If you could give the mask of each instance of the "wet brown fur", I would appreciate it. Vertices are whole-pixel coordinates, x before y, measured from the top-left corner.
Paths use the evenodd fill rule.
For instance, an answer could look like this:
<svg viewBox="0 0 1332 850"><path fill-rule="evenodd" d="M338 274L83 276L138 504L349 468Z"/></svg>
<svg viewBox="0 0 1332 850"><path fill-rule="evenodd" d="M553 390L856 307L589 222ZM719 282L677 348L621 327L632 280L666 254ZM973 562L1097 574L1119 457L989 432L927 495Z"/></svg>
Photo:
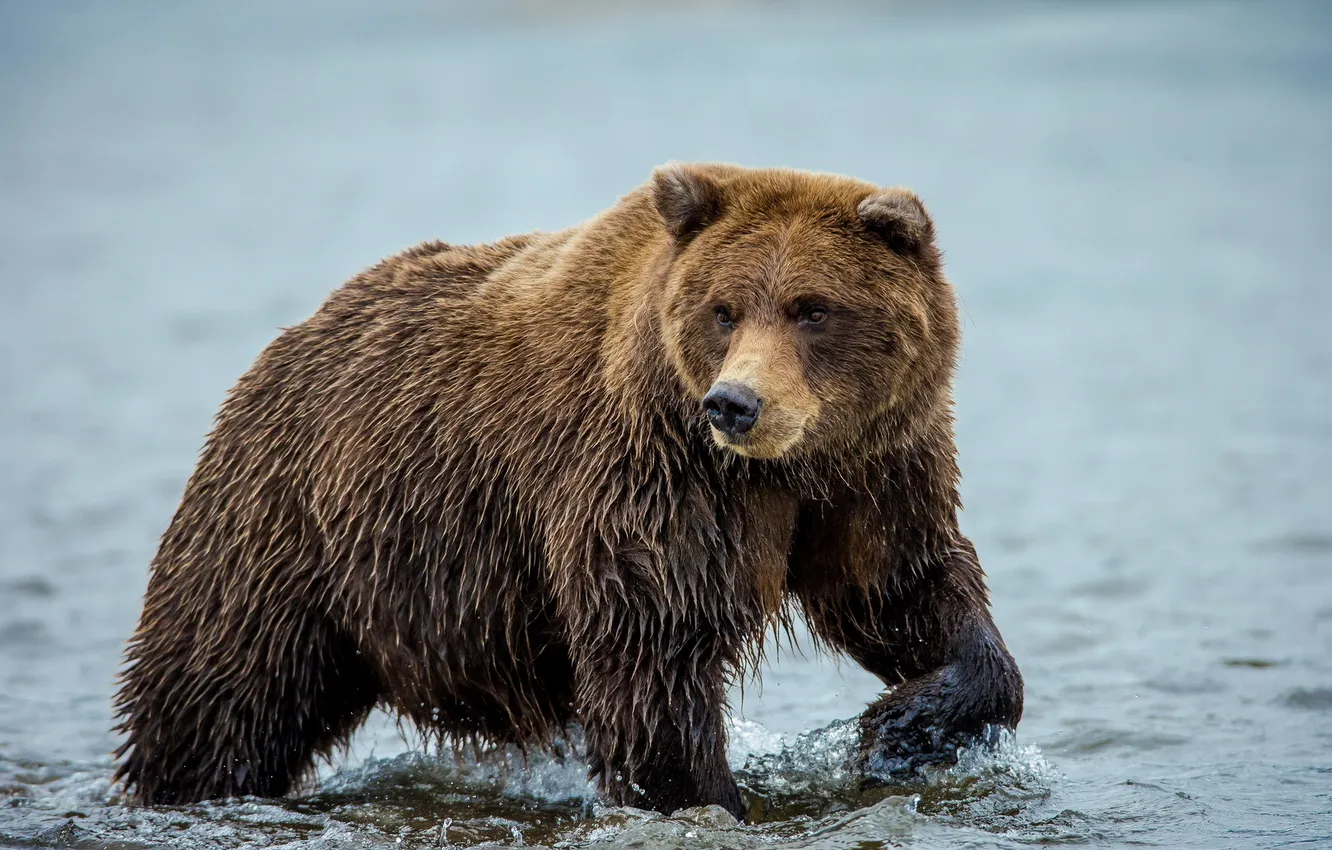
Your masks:
<svg viewBox="0 0 1332 850"><path fill-rule="evenodd" d="M590 768L608 800L665 810L708 802L743 810L725 756L726 683L757 660L765 629L801 609L817 637L897 687L865 714L867 766L917 751L921 728L947 734L1018 722L1022 683L990 619L982 572L959 528L950 385L959 336L954 294L943 276L929 216L914 195L834 176L710 165L666 167L604 214L569 230L465 247L428 242L378 264L338 289L312 318L281 333L229 395L157 555L117 701L124 742L118 775L143 803L176 803L238 794L280 795L347 738L378 704L432 735L540 747L575 721L583 724ZM759 385L765 412L743 445L709 429L699 399L723 374ZM801 311L815 301L829 310L820 330L801 324ZM735 313L731 330L716 323L719 305Z"/></svg>

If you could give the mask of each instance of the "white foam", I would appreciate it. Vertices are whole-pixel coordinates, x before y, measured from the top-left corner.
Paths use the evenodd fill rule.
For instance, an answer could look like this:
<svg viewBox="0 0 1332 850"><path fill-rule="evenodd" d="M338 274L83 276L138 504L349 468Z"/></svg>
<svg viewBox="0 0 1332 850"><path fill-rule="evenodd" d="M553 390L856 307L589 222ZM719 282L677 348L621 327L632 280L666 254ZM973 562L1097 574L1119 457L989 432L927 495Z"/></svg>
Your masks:
<svg viewBox="0 0 1332 850"><path fill-rule="evenodd" d="M820 729L805 732L793 737L771 733L756 722L733 720L731 764L755 790L786 795L825 792L844 788L856 778L851 767L858 739L858 723L854 720L837 721Z"/></svg>
<svg viewBox="0 0 1332 850"><path fill-rule="evenodd" d="M368 786L422 781L443 786L464 786L465 790L495 790L508 797L533 799L551 803L594 802L597 797L595 787L587 777L588 769L573 742L565 741L557 748L561 754L543 751L524 754L514 746L482 753L479 758L473 753L453 753L447 749L432 754L420 751L410 752L384 759L369 758L355 768L341 770L319 784L320 792L334 794L353 794Z"/></svg>
<svg viewBox="0 0 1332 850"><path fill-rule="evenodd" d="M1004 785L1011 786L1047 789L1062 776L1035 744L1019 744L1015 731L1005 729L1000 731L994 743L959 750L957 763L944 772L946 776L955 779L968 778L1001 777Z"/></svg>

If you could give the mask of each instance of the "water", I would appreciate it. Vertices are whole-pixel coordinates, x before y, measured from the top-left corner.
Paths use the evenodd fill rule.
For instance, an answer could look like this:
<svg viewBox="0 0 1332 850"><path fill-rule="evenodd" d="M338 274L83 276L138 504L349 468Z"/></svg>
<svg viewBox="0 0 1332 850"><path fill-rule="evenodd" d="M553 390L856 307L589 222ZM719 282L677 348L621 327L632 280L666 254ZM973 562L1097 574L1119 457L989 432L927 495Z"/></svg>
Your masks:
<svg viewBox="0 0 1332 850"><path fill-rule="evenodd" d="M0 3L0 834L0 845L102 847L477 845L1000 848L1041 844L1247 848L1332 846L1332 82L1332 16L1324 4L1142 3L960 7L693 3L677 13L576 4L317 3ZM136 620L148 562L223 393L280 326L306 317L334 284L381 256L427 236L466 241L570 223L601 209L664 160L712 158L833 170L918 189L933 209L967 315L957 411L969 530L991 577L996 619L1027 678L1027 713L1016 739L925 782L861 792L842 767L843 727L878 690L852 663L784 650L736 696L732 756L758 823L740 828L707 809L669 818L598 807L584 782L573 742L563 760L429 756L381 716L308 789L290 799L149 810L122 807L111 784L109 697L121 647Z"/></svg>
<svg viewBox="0 0 1332 850"><path fill-rule="evenodd" d="M750 805L751 825L742 826L721 807L702 807L670 815L600 805L577 753L577 742L561 742L562 754L522 757L518 752L490 753L480 760L455 753L412 751L390 758L373 758L340 771L289 800L212 803L177 808L131 809L119 806L104 776L88 770L53 779L28 774L7 790L15 796L14 820L26 846L196 847L204 844L225 847L277 844L289 847L428 847L497 844L562 847L590 845L624 847L682 844L701 847L833 847L898 846L930 837L954 842L960 834L989 840L996 823L1020 820L1025 831L1055 839L1067 835L1067 812L1049 813L1045 804L1059 776L1034 746L1021 747L1010 735L993 751L965 753L957 766L905 786L864 791L845 765L852 751L854 725L845 721L789 739L773 735L751 721L734 724L732 762Z"/></svg>

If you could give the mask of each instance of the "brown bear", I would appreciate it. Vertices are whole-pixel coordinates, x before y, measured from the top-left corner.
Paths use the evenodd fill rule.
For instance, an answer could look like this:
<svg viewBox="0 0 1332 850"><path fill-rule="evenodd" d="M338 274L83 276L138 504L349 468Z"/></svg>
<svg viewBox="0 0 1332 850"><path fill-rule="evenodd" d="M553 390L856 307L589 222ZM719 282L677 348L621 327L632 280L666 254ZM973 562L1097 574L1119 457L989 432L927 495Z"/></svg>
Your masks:
<svg viewBox="0 0 1332 850"><path fill-rule="evenodd" d="M766 631L802 611L814 635L895 687L863 716L863 766L892 774L952 756L958 745L1021 717L1022 680L993 623L977 554L959 530L951 384L960 333L953 290L944 277L931 219L915 194L836 176L720 165L669 165L595 219L565 231L517 236L479 247L423 243L346 282L310 319L281 333L229 394L154 561L140 625L129 645L117 706L124 741L117 775L143 804L172 804L233 795L280 795L344 742L378 704L430 734L463 741L539 747L579 722L591 772L608 801L664 811L715 803L743 817L742 799L725 758L727 683L755 663Z"/></svg>

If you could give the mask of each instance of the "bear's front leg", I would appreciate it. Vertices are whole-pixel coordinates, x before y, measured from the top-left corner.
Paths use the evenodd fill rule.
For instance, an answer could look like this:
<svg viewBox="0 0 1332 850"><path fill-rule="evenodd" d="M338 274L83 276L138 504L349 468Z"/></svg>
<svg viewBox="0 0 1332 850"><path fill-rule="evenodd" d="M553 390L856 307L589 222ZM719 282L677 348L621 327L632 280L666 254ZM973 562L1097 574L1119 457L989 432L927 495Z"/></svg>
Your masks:
<svg viewBox="0 0 1332 850"><path fill-rule="evenodd" d="M998 727L1015 728L1022 715L1023 680L990 616L982 572L970 541L960 537L954 549L919 566L908 575L891 575L870 589L852 588L802 599L813 631L893 687L861 716L861 768L868 779L906 778L928 764L955 762L958 749L990 738Z"/></svg>
<svg viewBox="0 0 1332 850"><path fill-rule="evenodd" d="M716 631L704 623L685 623L669 614L662 620L646 611L610 613L605 622L588 623L574 642L578 715L583 725L590 771L608 802L671 813L682 808L716 803L743 821L746 810L726 759L725 696L727 654Z"/></svg>
<svg viewBox="0 0 1332 850"><path fill-rule="evenodd" d="M951 660L928 672L902 682L869 707L861 717L861 768L866 779L907 778L928 764L949 764L956 761L958 749L982 742L994 743L999 727L1014 728L1020 719L1022 707L1022 681L1016 666L991 625L959 636Z"/></svg>

